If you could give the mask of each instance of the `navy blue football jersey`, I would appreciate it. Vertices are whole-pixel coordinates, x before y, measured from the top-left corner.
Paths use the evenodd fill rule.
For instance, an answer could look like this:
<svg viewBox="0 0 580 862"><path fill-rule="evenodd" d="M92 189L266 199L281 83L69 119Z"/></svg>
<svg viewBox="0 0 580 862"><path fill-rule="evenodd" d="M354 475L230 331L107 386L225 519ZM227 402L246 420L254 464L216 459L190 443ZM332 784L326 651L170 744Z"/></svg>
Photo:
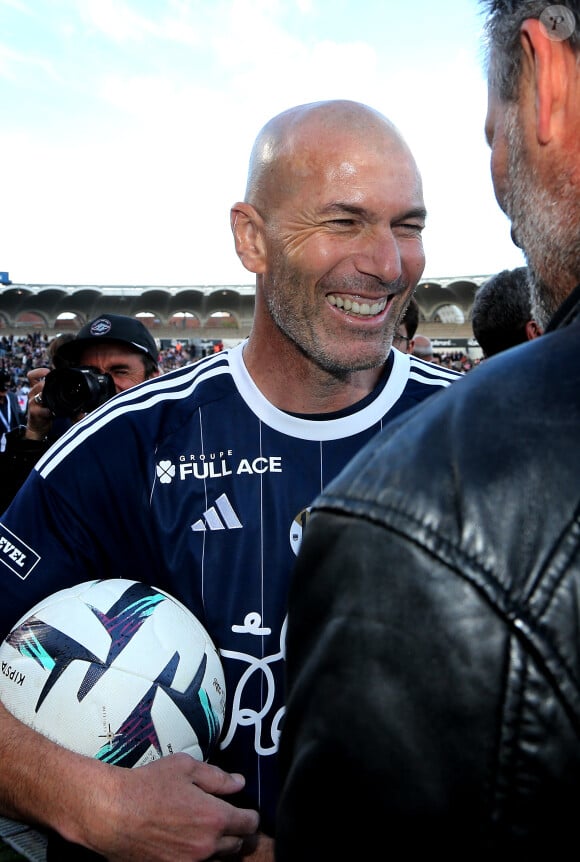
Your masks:
<svg viewBox="0 0 580 862"><path fill-rule="evenodd" d="M283 696L286 611L289 580L312 501L351 458L386 423L462 375L392 349L383 378L372 394L346 411L314 417L296 416L279 410L265 399L245 369L241 345L137 386L112 398L63 435L38 463L0 522L0 637L41 598L57 590L94 578L126 577L163 588L188 606L207 628L221 654L226 678L227 712L220 745L212 760L228 770L244 773L247 785L238 802L261 810L263 828L272 834L277 801L276 754L284 709Z"/></svg>

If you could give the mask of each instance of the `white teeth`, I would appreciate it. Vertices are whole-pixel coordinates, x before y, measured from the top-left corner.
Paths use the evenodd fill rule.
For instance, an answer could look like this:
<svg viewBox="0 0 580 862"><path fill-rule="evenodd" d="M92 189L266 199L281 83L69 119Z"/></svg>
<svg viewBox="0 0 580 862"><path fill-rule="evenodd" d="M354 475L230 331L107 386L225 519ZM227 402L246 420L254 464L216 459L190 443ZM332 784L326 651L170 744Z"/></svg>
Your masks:
<svg viewBox="0 0 580 862"><path fill-rule="evenodd" d="M352 301L349 298L343 299L339 296L329 295L328 300L330 304L353 314L364 316L373 316L383 311L387 303L386 299L381 300L373 303Z"/></svg>

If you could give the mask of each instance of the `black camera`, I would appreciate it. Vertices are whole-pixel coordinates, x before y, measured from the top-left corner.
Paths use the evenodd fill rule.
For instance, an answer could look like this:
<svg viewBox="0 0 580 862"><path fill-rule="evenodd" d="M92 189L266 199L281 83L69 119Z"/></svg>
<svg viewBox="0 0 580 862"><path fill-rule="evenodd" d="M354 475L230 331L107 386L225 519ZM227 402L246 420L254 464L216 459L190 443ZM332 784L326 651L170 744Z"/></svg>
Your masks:
<svg viewBox="0 0 580 862"><path fill-rule="evenodd" d="M79 412L87 413L104 403L116 394L116 388L112 377L108 374L102 374L90 367L79 367L77 368L60 368L50 371L46 377L42 394L42 403L57 417L75 417Z"/></svg>

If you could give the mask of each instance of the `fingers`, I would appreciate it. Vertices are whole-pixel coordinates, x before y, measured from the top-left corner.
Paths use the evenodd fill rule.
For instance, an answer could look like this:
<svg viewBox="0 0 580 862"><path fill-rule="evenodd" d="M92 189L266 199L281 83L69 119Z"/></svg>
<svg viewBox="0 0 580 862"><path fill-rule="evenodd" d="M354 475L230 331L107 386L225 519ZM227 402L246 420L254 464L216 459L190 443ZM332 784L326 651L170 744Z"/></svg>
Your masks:
<svg viewBox="0 0 580 862"><path fill-rule="evenodd" d="M225 838L220 841L215 853L211 856L209 862L219 862L222 860L232 856L238 857L244 846L244 839L233 838Z"/></svg>
<svg viewBox="0 0 580 862"><path fill-rule="evenodd" d="M228 804L223 811L225 819L222 836L219 840L219 852L224 855L237 854L241 848L241 839L256 835L259 825L259 813L253 809L239 808ZM201 790L216 797L225 797L240 792L245 785L245 780L242 775L235 773L229 773L214 765L196 761L190 758L193 762L189 767L192 783Z"/></svg>
<svg viewBox="0 0 580 862"><path fill-rule="evenodd" d="M223 797L241 790L244 784L242 776L227 773L215 766L200 762L185 754L176 754L165 757L133 770L119 770L120 775L115 774L115 782L122 782L122 793L112 795L123 800L122 808L112 814L108 810L107 825L112 831L107 835L101 830L98 837L100 851L111 860L135 860L154 859L174 861L186 860L219 859L237 854L256 833L259 825L259 816L256 810L239 808Z"/></svg>
<svg viewBox="0 0 580 862"><path fill-rule="evenodd" d="M41 439L48 434L52 426L52 415L49 409L45 407L42 401L42 392L44 385L44 379L49 370L45 368L38 368L31 371L27 374L31 387L28 396L27 429L27 436L34 438Z"/></svg>
<svg viewBox="0 0 580 862"><path fill-rule="evenodd" d="M40 367L31 370L27 374L27 376L30 386L32 386L39 382L43 381L46 376L49 373L50 369L46 367Z"/></svg>
<svg viewBox="0 0 580 862"><path fill-rule="evenodd" d="M48 409L43 405L42 398L42 391L44 386L44 382L40 382L31 388L28 395L28 404L29 410L38 411L38 410L47 411Z"/></svg>
<svg viewBox="0 0 580 862"><path fill-rule="evenodd" d="M215 765L196 760L187 754L175 754L172 759L178 761L178 766L184 769L191 783L206 793L219 797L226 797L239 792L245 787L245 778L240 774L227 772ZM247 836L255 833L259 824L259 816L255 810L235 807L228 812L229 820L227 834L237 836Z"/></svg>
<svg viewBox="0 0 580 862"><path fill-rule="evenodd" d="M183 762L183 767L190 777L193 783L208 793L222 796L240 792L245 785L245 780L242 775L235 773L228 773L217 766L209 763L198 761L186 754L179 754L174 757Z"/></svg>
<svg viewBox="0 0 580 862"><path fill-rule="evenodd" d="M44 382L46 376L49 372L49 368L36 368L27 373L30 386L28 397L29 410L34 404L38 407L43 407L41 399Z"/></svg>

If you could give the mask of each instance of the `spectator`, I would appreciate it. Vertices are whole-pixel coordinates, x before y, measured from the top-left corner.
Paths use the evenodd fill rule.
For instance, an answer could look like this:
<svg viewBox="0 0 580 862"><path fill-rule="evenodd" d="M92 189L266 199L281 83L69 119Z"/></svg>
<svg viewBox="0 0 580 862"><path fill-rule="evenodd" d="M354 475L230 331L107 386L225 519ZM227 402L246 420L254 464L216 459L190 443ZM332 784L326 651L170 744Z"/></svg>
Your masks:
<svg viewBox="0 0 580 862"><path fill-rule="evenodd" d="M409 149L394 126L374 109L351 101L330 101L295 107L272 119L258 136L252 152L245 200L232 206L231 223L237 252L244 266L256 276L255 314L249 340L119 395L51 448L6 512L0 526L35 555L34 577L16 578L0 553L0 634L45 594L88 578L132 574L175 595L199 617L221 652L228 693L224 734L212 765L176 755L127 771L62 751L0 710L0 795L5 811L35 818L109 858L220 859L243 848L244 860L272 860L278 785L277 741L284 711L284 654L286 598L295 555L312 498L380 428L406 410L461 378L455 372L431 367L390 347L396 324L424 269L421 234L426 219L418 170ZM29 765L43 761L43 782Z"/></svg>
<svg viewBox="0 0 580 862"><path fill-rule="evenodd" d="M136 319L120 315L105 314L82 327L76 338L71 334L63 334L54 339L48 348L49 361L54 368L89 366L100 374L110 376L112 380L110 389L118 393L144 380L158 376L157 349L154 339L144 325ZM55 416L44 403L42 393L50 367L39 367L27 373L30 384L26 424L16 425L8 435L5 452L0 453L0 512L5 510L40 458L71 424L77 422L86 415L84 411Z"/></svg>
<svg viewBox="0 0 580 862"><path fill-rule="evenodd" d="M412 354L415 344L414 337L418 326L419 318L419 307L416 298L412 296L406 309L398 325L395 333L393 337L393 345L404 353Z"/></svg>
<svg viewBox="0 0 580 862"><path fill-rule="evenodd" d="M416 334L414 341L413 355L430 362L434 362L435 358L431 340L427 337L421 334Z"/></svg>
<svg viewBox="0 0 580 862"><path fill-rule="evenodd" d="M12 388L12 382L9 375L5 371L0 371L0 452L4 452L6 445L7 433L13 429L18 427L22 420L24 415L21 410L18 402L18 398Z"/></svg>
<svg viewBox="0 0 580 862"><path fill-rule="evenodd" d="M536 321L532 319L531 300L527 267L520 267L512 270L504 270L493 276L481 285L476 293L472 313L472 322L473 332L486 358L518 344L531 340L542 334L542 330Z"/></svg>
<svg viewBox="0 0 580 862"><path fill-rule="evenodd" d="M579 2L550 7L536 0L487 0L489 106L486 128L495 193L511 222L513 236L524 251L532 280L532 316L546 333L531 342L502 353L382 431L315 501L300 553L290 596L286 645L288 693L280 756L283 785L277 841L277 862L386 858L389 848L402 848L409 858L500 860L563 858L576 843L580 772L580 460L577 453L580 434L580 30Z"/></svg>

